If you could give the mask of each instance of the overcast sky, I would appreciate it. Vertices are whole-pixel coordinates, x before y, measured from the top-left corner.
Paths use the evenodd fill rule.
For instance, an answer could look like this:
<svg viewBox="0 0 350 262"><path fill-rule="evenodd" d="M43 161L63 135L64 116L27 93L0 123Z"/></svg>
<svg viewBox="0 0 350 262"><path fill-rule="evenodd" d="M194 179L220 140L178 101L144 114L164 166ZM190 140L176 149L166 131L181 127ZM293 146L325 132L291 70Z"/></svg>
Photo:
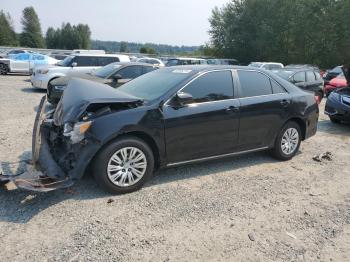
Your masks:
<svg viewBox="0 0 350 262"><path fill-rule="evenodd" d="M29 6L33 6L38 14L41 23L43 34L49 26L56 27L60 27L63 22L69 22L73 24L83 23L89 25L92 32L92 39L137 42L148 42L178 45L199 45L203 44L209 40L209 36L207 32L209 28L208 18L210 17L212 8L216 6L220 7L230 0L98 0L23 0L0 0L0 8L11 15L17 32L21 32L21 26L20 21L23 8Z"/></svg>

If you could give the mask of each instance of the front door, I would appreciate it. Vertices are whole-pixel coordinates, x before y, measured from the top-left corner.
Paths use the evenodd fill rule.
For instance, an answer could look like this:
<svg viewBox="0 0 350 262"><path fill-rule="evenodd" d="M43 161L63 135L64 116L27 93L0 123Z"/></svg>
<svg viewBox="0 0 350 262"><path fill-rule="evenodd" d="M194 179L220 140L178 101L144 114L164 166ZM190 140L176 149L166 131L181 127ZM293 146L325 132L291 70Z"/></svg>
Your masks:
<svg viewBox="0 0 350 262"><path fill-rule="evenodd" d="M234 92L232 74L231 70L209 72L197 78L191 82L180 91L192 95L193 100L180 107L175 107L168 103L163 108L167 157L167 163L174 163L230 153L234 151L238 136L239 120L239 103L238 99L234 99Z"/></svg>

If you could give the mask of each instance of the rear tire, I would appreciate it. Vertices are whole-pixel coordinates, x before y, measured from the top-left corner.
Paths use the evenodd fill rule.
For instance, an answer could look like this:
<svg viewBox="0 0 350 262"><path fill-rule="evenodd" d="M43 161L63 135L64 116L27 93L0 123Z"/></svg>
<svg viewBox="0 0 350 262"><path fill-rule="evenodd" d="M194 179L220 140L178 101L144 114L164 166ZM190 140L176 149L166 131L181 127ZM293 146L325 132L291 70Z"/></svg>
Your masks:
<svg viewBox="0 0 350 262"><path fill-rule="evenodd" d="M109 144L98 153L93 162L92 167L93 174L97 183L106 191L113 194L118 194L129 193L140 189L147 180L153 175L154 167L154 157L151 148L142 140L131 136L127 136L116 140Z"/></svg>
<svg viewBox="0 0 350 262"><path fill-rule="evenodd" d="M2 63L0 65L0 75L6 75L7 74L9 70L7 65Z"/></svg>
<svg viewBox="0 0 350 262"><path fill-rule="evenodd" d="M274 147L271 152L274 157L280 160L284 161L289 160L295 156L299 149L302 137L301 130L299 124L293 121L288 121L282 128L275 141Z"/></svg>

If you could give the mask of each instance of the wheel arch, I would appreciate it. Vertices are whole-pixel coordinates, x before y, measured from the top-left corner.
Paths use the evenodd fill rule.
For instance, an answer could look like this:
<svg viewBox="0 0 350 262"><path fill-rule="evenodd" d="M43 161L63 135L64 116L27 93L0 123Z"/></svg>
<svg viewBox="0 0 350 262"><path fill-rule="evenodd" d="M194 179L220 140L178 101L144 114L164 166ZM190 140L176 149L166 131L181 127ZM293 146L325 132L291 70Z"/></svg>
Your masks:
<svg viewBox="0 0 350 262"><path fill-rule="evenodd" d="M154 166L156 171L160 166L160 151L158 146L156 142L152 137L152 136L142 131L128 131L130 132L125 132L111 138L103 144L95 154L91 162L93 162L94 158L107 146L116 140L121 139L125 137L134 137L139 139L145 142L151 149L153 153L154 159Z"/></svg>
<svg viewBox="0 0 350 262"><path fill-rule="evenodd" d="M293 117L289 119L284 123L284 125L289 122L294 122L298 124L301 130L302 136L302 140L305 140L306 134L306 124L305 120L301 119L303 118L297 117Z"/></svg>

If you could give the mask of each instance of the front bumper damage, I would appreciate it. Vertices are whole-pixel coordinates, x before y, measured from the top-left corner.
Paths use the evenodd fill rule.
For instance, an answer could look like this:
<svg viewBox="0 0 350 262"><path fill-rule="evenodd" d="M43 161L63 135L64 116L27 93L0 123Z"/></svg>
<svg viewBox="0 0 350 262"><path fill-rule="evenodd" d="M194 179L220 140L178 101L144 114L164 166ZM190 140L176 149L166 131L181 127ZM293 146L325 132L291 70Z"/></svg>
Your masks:
<svg viewBox="0 0 350 262"><path fill-rule="evenodd" d="M15 175L7 175L3 173L0 173L0 181L3 183L11 182L18 188L35 191L46 192L62 188L70 187L73 183L73 180L66 176L62 169L57 164L53 158L50 151L47 139L47 133L44 129L44 121L46 120L46 116L50 108L47 108L46 97L43 97L39 105L34 125L32 141L32 156L33 158L32 163L36 169L42 172L24 172L23 174Z"/></svg>

